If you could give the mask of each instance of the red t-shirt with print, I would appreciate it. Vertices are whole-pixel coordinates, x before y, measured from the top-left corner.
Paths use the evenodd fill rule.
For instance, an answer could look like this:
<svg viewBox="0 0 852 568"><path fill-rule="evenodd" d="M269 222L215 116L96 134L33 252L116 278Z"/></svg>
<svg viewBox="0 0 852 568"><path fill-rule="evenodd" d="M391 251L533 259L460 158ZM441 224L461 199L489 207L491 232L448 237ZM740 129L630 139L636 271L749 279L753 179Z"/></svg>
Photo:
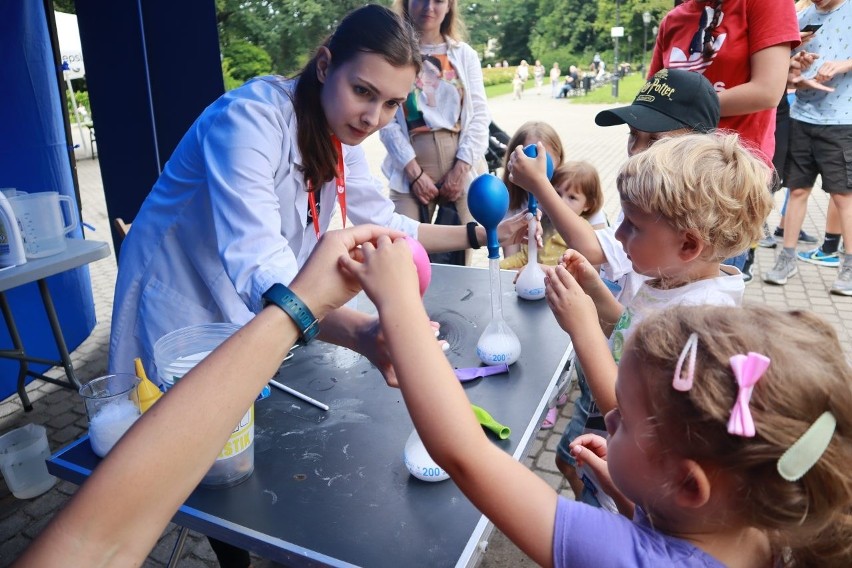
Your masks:
<svg viewBox="0 0 852 568"><path fill-rule="evenodd" d="M705 60L701 54L705 30L712 20L716 0L688 0L668 13L661 23L649 72L649 77L662 68L679 69L703 73L718 92L749 82L751 74L750 58L753 54L766 48L785 43L793 47L799 44L798 23L793 1L789 0L725 0L720 3L722 14L713 35L715 52L711 59ZM774 153L775 105L771 108L746 115L722 117L718 126L722 129L735 130L748 143L758 148L762 154L761 158L770 165ZM784 93L778 93L779 100Z"/></svg>

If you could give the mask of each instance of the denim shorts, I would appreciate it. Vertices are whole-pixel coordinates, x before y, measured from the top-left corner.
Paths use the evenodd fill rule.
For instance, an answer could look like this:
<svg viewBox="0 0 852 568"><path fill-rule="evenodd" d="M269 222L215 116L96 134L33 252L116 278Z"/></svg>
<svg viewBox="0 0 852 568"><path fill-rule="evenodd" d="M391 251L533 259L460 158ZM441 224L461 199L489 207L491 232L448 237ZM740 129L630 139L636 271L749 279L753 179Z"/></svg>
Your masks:
<svg viewBox="0 0 852 568"><path fill-rule="evenodd" d="M575 400L572 417L556 448L556 453L561 460L576 467L576 460L570 453L569 445L574 439L583 434L592 404L592 395L578 361L576 365L578 378L578 385L580 389L580 396ZM577 496L578 500L589 505L600 508L601 504L596 496L598 490L589 480L581 477L584 487L581 495Z"/></svg>
<svg viewBox="0 0 852 568"><path fill-rule="evenodd" d="M568 424L557 446L556 451L559 458L575 467L576 461L570 452L569 444L577 437L583 434L592 403L592 395L587 383L582 369L577 361L576 367L578 378L578 384L580 391L580 396L575 400L571 419Z"/></svg>

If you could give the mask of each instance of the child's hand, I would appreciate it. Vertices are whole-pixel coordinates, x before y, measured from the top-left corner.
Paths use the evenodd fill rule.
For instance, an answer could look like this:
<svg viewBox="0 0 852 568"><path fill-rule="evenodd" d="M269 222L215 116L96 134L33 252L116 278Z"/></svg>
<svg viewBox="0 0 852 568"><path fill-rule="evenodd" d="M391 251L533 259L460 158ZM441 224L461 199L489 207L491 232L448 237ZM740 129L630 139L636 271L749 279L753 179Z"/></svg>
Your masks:
<svg viewBox="0 0 852 568"><path fill-rule="evenodd" d="M543 144L540 142L536 145L538 153L536 158L531 158L525 155L522 146L517 146L512 153L508 162L507 167L509 174L508 178L511 182L532 193L537 197L541 187L546 186L552 188L547 178L546 171L547 166L546 155L546 150Z"/></svg>
<svg viewBox="0 0 852 568"><path fill-rule="evenodd" d="M577 281L563 265L553 267L543 267L545 271L545 298L561 328L571 335L588 331L598 326L598 317L595 304L591 297L587 295Z"/></svg>
<svg viewBox="0 0 852 568"><path fill-rule="evenodd" d="M351 228L326 232L312 252L308 260L290 284L290 288L308 305L315 316L320 319L328 313L342 305L361 290L360 282L350 273L337 269L339 259L343 256L360 255L359 245L373 241L382 236L389 239L403 237L405 233L373 225L360 225Z"/></svg>
<svg viewBox="0 0 852 568"><path fill-rule="evenodd" d="M584 466L592 470L596 477L601 490L612 498L621 514L629 518L633 517L634 505L614 484L608 470L607 461L607 439L594 434L583 434L574 439L569 446L572 455L577 461L577 466Z"/></svg>
<svg viewBox="0 0 852 568"><path fill-rule="evenodd" d="M595 293L599 291L600 287L605 285L602 280L599 273L591 263L582 254L577 251L569 248L563 255L560 264L566 268L582 288L584 292L594 298Z"/></svg>
<svg viewBox="0 0 852 568"><path fill-rule="evenodd" d="M578 466L586 465L592 468L596 473L602 462L604 470L606 468L607 450L607 439L601 436L594 434L582 434L574 439L569 445L571 453L577 461ZM608 472L604 471L604 472L608 478Z"/></svg>
<svg viewBox="0 0 852 568"><path fill-rule="evenodd" d="M390 237L381 236L376 241L376 246L369 242L363 244L356 259L349 255L341 256L339 260L342 270L358 281L381 313L383 307L398 300L414 296L419 303L419 287L417 274L410 248L402 238L391 241Z"/></svg>
<svg viewBox="0 0 852 568"><path fill-rule="evenodd" d="M531 215L526 211L522 211L513 216L503 220L498 225L497 230L499 243L503 247L522 244L528 241L528 226ZM542 229L540 221L542 213L539 208L536 217L537 221L536 232L536 241L539 248L543 248Z"/></svg>

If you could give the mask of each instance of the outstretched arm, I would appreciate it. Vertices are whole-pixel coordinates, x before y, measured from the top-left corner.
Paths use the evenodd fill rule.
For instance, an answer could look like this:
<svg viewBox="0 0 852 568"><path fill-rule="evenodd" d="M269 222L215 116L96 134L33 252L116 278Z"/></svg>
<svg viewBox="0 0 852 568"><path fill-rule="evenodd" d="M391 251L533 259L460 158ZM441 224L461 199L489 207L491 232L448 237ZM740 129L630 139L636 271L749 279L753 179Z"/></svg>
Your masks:
<svg viewBox="0 0 852 568"><path fill-rule="evenodd" d="M556 492L540 478L489 441L473 414L468 400L446 359L435 342L418 291L416 276L408 247L403 242L382 238L376 247L364 245L364 264L348 259L341 260L345 267L357 276L368 295L377 307L404 399L417 429L430 455L451 477L470 500L530 557L542 566L553 566L552 544L557 497Z"/></svg>
<svg viewBox="0 0 852 568"><path fill-rule="evenodd" d="M584 370L589 387L600 410L604 414L616 406L615 383L617 376L617 366L610 352L606 337L603 333L595 329L598 316L595 304L565 267L560 265L556 267L545 267L546 277L545 283L546 287L545 297L548 304L557 316L560 325L571 335L573 347Z"/></svg>
<svg viewBox="0 0 852 568"><path fill-rule="evenodd" d="M297 339L299 332L292 320L275 305L266 308L189 372L135 423L62 510L18 560L18 565L44 567L141 565L177 509L194 489L213 463L232 431ZM382 235L402 235L384 228L363 225L348 230L327 232L309 260L290 285L291 290L306 303L317 318L321 318L359 291L358 282L335 268L341 255L357 254L356 246Z"/></svg>

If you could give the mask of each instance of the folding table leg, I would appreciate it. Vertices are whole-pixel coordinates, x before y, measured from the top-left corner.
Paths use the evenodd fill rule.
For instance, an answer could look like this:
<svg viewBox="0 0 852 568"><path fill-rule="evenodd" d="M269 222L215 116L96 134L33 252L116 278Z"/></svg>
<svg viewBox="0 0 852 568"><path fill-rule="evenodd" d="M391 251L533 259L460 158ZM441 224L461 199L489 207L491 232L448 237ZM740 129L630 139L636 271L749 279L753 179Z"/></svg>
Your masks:
<svg viewBox="0 0 852 568"><path fill-rule="evenodd" d="M168 563L168 568L174 568L177 564L180 558L185 542L189 529L185 527L181 527L179 534L172 553Z"/></svg>
<svg viewBox="0 0 852 568"><path fill-rule="evenodd" d="M19 373L17 383L17 391L26 412L31 411L33 407L26 392L25 384L28 368L28 363L26 359L22 358L25 353L23 348L23 344L6 297L5 292L0 292L0 305L14 349L6 353L19 361Z"/></svg>
<svg viewBox="0 0 852 568"><path fill-rule="evenodd" d="M45 279L40 279L38 283L44 306L54 337L58 351L60 355L60 359L68 380L74 388L79 389L81 385L72 366L71 359L62 332L51 296Z"/></svg>

